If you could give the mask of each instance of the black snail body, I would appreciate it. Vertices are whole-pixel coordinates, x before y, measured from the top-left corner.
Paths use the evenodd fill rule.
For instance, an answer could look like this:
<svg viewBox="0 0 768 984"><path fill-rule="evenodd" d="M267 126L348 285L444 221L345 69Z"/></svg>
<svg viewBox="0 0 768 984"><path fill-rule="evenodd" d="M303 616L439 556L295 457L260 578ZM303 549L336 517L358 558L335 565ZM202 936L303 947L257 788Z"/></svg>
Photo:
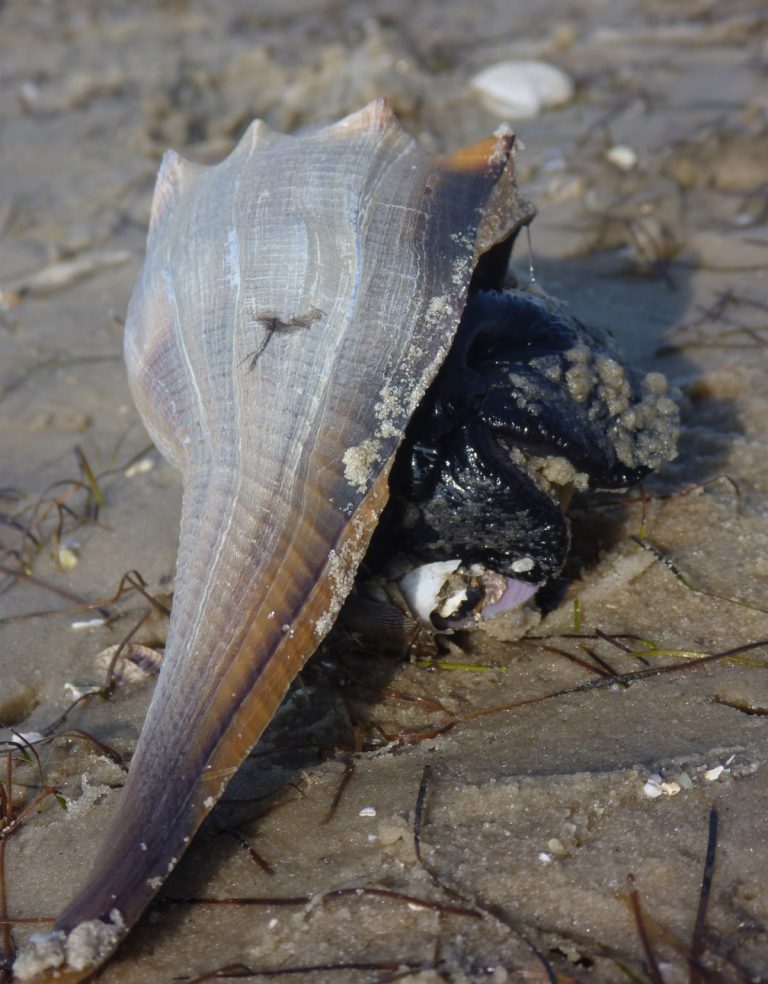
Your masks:
<svg viewBox="0 0 768 984"><path fill-rule="evenodd" d="M458 557L465 564L478 564L512 578L538 585L556 576L564 565L570 542L569 525L563 509L573 488L622 489L634 484L674 454L678 414L663 377L627 367L614 340L606 333L584 325L555 302L524 290L479 290L472 292L447 359L411 421L393 470L390 521L401 525L407 549L426 562Z"/></svg>

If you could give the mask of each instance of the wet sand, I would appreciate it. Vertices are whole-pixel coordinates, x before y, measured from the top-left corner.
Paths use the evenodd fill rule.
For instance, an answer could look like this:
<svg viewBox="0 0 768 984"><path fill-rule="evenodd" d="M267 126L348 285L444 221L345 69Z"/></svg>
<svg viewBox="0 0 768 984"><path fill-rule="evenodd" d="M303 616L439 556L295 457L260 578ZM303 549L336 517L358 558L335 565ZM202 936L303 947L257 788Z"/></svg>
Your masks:
<svg viewBox="0 0 768 984"><path fill-rule="evenodd" d="M767 646L704 663L694 659L768 640L768 334L768 116L766 19L749 3L486 3L229 3L16 2L1 8L0 229L0 722L24 733L44 732L81 692L104 683L103 650L120 642L148 607L135 592L104 608L74 611L52 588L89 601L113 597L125 571L139 570L150 592L168 600L173 584L181 480L151 447L130 400L121 357L122 318L141 261L155 171L167 145L206 163L222 158L254 116L283 131L332 120L386 94L408 129L430 150L452 149L490 134L500 120L479 107L467 84L475 71L505 57L543 57L570 72L577 85L574 103L513 126L524 143L517 178L540 211L531 235L536 278L583 319L612 329L633 362L665 372L681 390L684 422L678 458L623 503L577 502L570 579L531 638L515 643L469 638L462 659L487 668L443 670L332 647L316 659L149 912L99 979L112 984L192 978L228 964L266 970L324 966L290 979L326 981L546 981L548 964L562 981L652 980L629 896L635 888L665 984L687 981L713 804L719 815L717 856L704 928L695 947L714 981L768 980ZM152 692L150 677L81 702L38 749L42 768L17 760L11 791L19 809L50 785L61 790L66 811L49 795L6 840L5 879L10 918L53 918L74 891L119 800L124 771L77 728L129 759ZM591 652L618 674L658 668L645 678L567 693L598 677ZM159 615L141 628L135 641L161 649L166 626ZM415 804L428 765L421 823L421 862L414 851ZM189 899L294 899L290 904L213 905ZM632 148L638 163L624 171L606 156L616 145ZM598 630L646 652L643 660L597 635ZM42 924L12 923L15 945ZM338 893L349 888L384 889L394 895ZM529 264L523 250L513 260L524 278ZM77 448L99 480L90 487ZM475 717L535 697L548 699ZM371 749L351 755L356 737ZM350 768L338 808L330 808Z"/></svg>

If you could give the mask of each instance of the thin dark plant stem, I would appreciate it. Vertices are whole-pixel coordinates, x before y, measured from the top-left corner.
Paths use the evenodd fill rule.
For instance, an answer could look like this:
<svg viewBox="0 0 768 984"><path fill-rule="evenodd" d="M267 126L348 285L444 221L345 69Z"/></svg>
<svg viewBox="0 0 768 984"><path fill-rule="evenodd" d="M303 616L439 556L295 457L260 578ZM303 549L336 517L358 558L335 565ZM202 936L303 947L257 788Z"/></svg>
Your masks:
<svg viewBox="0 0 768 984"><path fill-rule="evenodd" d="M7 838L12 826L13 816L13 754L9 751L6 755L6 779L3 800L3 812L0 818L0 917L3 921L2 930L2 979L4 983L9 977L9 969L12 963L14 952L14 945L11 926L8 920L7 890L5 872L5 857Z"/></svg>
<svg viewBox="0 0 768 984"><path fill-rule="evenodd" d="M321 822L326 825L334 816L351 779L355 769L355 761L351 758L347 758L343 774L335 794L325 817Z"/></svg>
<svg viewBox="0 0 768 984"><path fill-rule="evenodd" d="M414 847L417 858L437 887L465 905L475 907L485 918L489 917L509 930L528 947L544 969L550 984L558 984L558 979L553 967L546 957L520 927L504 911L501 907L493 903L487 903L477 898L469 898L461 892L446 884L433 867L424 860L421 851L421 830L423 822L428 788L432 775L432 768L428 763L424 768L419 788L414 815Z"/></svg>
<svg viewBox="0 0 768 984"><path fill-rule="evenodd" d="M421 831L428 786L432 773L432 767L428 764L424 767L418 792L414 814L413 830L414 838L414 847L416 856L419 863L426 867L421 852Z"/></svg>
<svg viewBox="0 0 768 984"><path fill-rule="evenodd" d="M5 981L8 969L12 963L15 949L12 936L12 928L9 919L5 873L5 855L7 840L3 835L0 839L0 920L2 920L2 962L1 964L3 977Z"/></svg>
<svg viewBox="0 0 768 984"><path fill-rule="evenodd" d="M715 865L718 835L719 815L716 805L713 804L710 811L708 841L698 907L691 940L690 951L690 963L689 984L701 984L702 978L700 959L704 946L704 931L707 911Z"/></svg>
<svg viewBox="0 0 768 984"><path fill-rule="evenodd" d="M112 657L108 666L104 686L107 691L111 692L115 684L115 670L118 662L125 648L133 637L145 623L151 614L152 610L150 607L142 616L139 620L122 639Z"/></svg>
<svg viewBox="0 0 768 984"><path fill-rule="evenodd" d="M634 887L630 890L629 897L630 905L634 916L638 933L643 951L645 955L649 976L653 984L665 984L659 968L655 953L651 944L644 918L638 890Z"/></svg>

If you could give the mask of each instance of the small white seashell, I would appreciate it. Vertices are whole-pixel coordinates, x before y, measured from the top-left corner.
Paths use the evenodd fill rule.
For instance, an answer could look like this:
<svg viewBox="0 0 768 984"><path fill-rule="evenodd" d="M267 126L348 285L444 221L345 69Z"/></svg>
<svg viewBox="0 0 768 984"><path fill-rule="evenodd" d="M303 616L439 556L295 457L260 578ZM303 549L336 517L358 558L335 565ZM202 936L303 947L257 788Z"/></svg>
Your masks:
<svg viewBox="0 0 768 984"><path fill-rule="evenodd" d="M632 148L626 145L619 144L611 147L605 154L606 159L612 164L621 170L626 171L630 171L637 165L638 159L636 151Z"/></svg>
<svg viewBox="0 0 768 984"><path fill-rule="evenodd" d="M534 560L530 557L526 557L512 562L512 568L515 573L523 573L531 571L534 566Z"/></svg>
<svg viewBox="0 0 768 984"><path fill-rule="evenodd" d="M76 548L69 546L60 545L56 553L56 559L59 566L63 571L70 571L76 566L79 560L79 554Z"/></svg>
<svg viewBox="0 0 768 984"><path fill-rule="evenodd" d="M487 111L506 119L520 119L536 117L544 109L565 104L573 100L574 90L573 80L564 71L546 62L533 60L499 62L486 68L472 78L470 85Z"/></svg>
<svg viewBox="0 0 768 984"><path fill-rule="evenodd" d="M430 616L436 607L439 595L446 580L462 563L459 559L445 561L440 561L420 566L409 572L400 580L399 587L411 610L425 625L432 627Z"/></svg>
<svg viewBox="0 0 768 984"><path fill-rule="evenodd" d="M723 765L719 765L704 772L704 779L708 781L716 781L725 770Z"/></svg>
<svg viewBox="0 0 768 984"><path fill-rule="evenodd" d="M101 626L105 625L105 619L101 617L75 621L71 623L71 628L77 630Z"/></svg>
<svg viewBox="0 0 768 984"><path fill-rule="evenodd" d="M660 787L663 793L668 796L672 796L678 794L682 788L679 783L675 781L669 782L662 782Z"/></svg>
<svg viewBox="0 0 768 984"><path fill-rule="evenodd" d="M659 798L663 793L661 782L661 777L657 775L651 775L643 787L643 793L650 798Z"/></svg>
<svg viewBox="0 0 768 984"><path fill-rule="evenodd" d="M375 806L367 806L360 809L359 816L364 817L375 817L377 813Z"/></svg>
<svg viewBox="0 0 768 984"><path fill-rule="evenodd" d="M443 602L438 609L439 615L444 618L449 619L458 612L462 605L467 599L467 589L465 585L453 591Z"/></svg>
<svg viewBox="0 0 768 984"><path fill-rule="evenodd" d="M562 841L558 838L551 838L547 843L547 849L554 857L565 857L568 853L566 848Z"/></svg>
<svg viewBox="0 0 768 984"><path fill-rule="evenodd" d="M149 456L145 456L126 468L124 473L125 477L130 478L149 472L154 468L155 462L153 458Z"/></svg>

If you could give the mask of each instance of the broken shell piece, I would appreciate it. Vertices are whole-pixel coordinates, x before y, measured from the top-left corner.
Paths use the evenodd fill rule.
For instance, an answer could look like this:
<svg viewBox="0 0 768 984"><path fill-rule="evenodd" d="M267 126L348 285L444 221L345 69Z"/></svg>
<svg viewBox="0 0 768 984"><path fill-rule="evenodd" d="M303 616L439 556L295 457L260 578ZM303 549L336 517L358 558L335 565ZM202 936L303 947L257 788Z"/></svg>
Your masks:
<svg viewBox="0 0 768 984"><path fill-rule="evenodd" d="M70 571L76 566L79 560L79 544L73 541L69 543L62 542L56 551L55 556L56 563L62 571Z"/></svg>
<svg viewBox="0 0 768 984"><path fill-rule="evenodd" d="M126 478L131 478L151 471L155 466L155 461L152 456L146 455L133 463L125 469L124 474Z"/></svg>
<svg viewBox="0 0 768 984"><path fill-rule="evenodd" d="M606 153L605 156L608 161L616 167L623 171L630 171L638 164L638 156L636 151L629 146L620 144L612 146Z"/></svg>
<svg viewBox="0 0 768 984"><path fill-rule="evenodd" d="M162 661L162 654L156 650L142 645L130 643L123 647L120 656L112 665L120 645L113 645L103 650L95 657L95 665L100 672L107 673L112 666L112 679L114 683L137 683L158 675Z"/></svg>
<svg viewBox="0 0 768 984"><path fill-rule="evenodd" d="M562 70L548 63L535 60L502 61L486 68L472 78L470 85L482 104L488 111L505 119L522 119L536 117L542 110L568 103L573 99L574 87L572 79Z"/></svg>
<svg viewBox="0 0 768 984"><path fill-rule="evenodd" d="M71 624L71 628L77 630L98 627L106 624L106 619L100 616L95 618L73 621Z"/></svg>
<svg viewBox="0 0 768 984"><path fill-rule="evenodd" d="M431 628L435 628L430 618L437 606L439 597L447 578L461 566L459 558L454 560L433 562L416 568L404 576L399 582L399 587L413 614L417 616L421 622Z"/></svg>
<svg viewBox="0 0 768 984"><path fill-rule="evenodd" d="M646 797L653 799L660 797L663 793L662 786L662 781L660 776L656 774L650 776L643 786L643 792Z"/></svg>

